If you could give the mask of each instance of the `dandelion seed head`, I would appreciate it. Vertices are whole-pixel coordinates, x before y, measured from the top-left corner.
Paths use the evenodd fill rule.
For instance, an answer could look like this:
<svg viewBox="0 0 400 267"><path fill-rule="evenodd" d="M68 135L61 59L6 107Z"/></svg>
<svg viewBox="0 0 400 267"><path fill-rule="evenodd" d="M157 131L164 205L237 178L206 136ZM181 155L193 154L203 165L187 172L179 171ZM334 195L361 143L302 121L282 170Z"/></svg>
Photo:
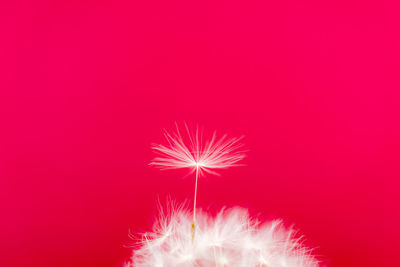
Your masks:
<svg viewBox="0 0 400 267"><path fill-rule="evenodd" d="M293 229L284 227L281 221L276 221L261 223L251 219L246 209L236 207L228 210L224 209L215 216L199 211L196 238L194 243L191 238L190 228L191 222L191 213L185 209L181 209L171 212L168 217L164 217L157 221L152 232L148 233L146 239L139 248L133 251L133 255L130 262L126 263L125 267L151 267L155 266L172 267L207 267L212 266L225 267L229 266L242 267L318 267L319 263L312 255L309 250L300 243Z"/></svg>
<svg viewBox="0 0 400 267"><path fill-rule="evenodd" d="M181 134L177 126L175 132L170 133L165 131L166 144L153 144L152 149L160 155L149 164L161 169L174 169L187 168L196 173L193 212L180 208L165 213L160 209L160 217L153 227L153 231L143 234L138 247L133 250L133 255L130 262L126 263L124 267L207 267L211 266L220 267L234 266L239 267L318 267L319 263L303 245L301 237L296 237L295 233L292 228L286 229L279 220L263 223L250 218L247 210L239 208L224 209L214 217L200 211L196 218L196 206L197 182L199 175L203 173L218 174L216 170L237 166L245 156L241 142L242 137L238 138L229 138L225 135L218 138L215 132L206 142L202 140L203 133L197 128L192 134L186 124L186 140Z"/></svg>

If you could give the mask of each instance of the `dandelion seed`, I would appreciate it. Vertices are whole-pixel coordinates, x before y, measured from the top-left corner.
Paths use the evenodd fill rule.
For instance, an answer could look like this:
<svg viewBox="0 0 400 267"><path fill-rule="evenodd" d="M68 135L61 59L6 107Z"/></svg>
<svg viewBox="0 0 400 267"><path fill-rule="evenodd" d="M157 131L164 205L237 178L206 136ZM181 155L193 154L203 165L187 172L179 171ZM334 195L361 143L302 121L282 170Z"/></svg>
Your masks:
<svg viewBox="0 0 400 267"><path fill-rule="evenodd" d="M161 169L170 169L189 168L191 172L195 172L195 184L193 210L193 221L191 227L192 239L194 239L196 228L196 211L197 191L198 179L200 175L204 175L204 173L217 174L216 169L224 169L229 167L238 166L238 162L242 160L245 156L244 151L239 150L243 146L240 142L242 138L229 138L225 135L217 139L215 131L210 139L204 142L198 128L193 135L185 123L188 142L190 144L186 144L183 137L180 132L177 124L176 127L176 132L171 134L165 130L164 135L169 145L154 144L152 148L155 152L160 153L159 157L154 158L150 164Z"/></svg>

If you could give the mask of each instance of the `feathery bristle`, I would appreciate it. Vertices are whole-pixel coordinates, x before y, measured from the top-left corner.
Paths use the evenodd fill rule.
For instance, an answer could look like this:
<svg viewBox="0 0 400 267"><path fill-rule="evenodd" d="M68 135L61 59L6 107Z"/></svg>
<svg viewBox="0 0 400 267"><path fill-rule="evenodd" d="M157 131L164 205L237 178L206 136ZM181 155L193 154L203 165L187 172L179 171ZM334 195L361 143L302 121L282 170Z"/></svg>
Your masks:
<svg viewBox="0 0 400 267"><path fill-rule="evenodd" d="M239 150L243 145L239 141L243 138L229 138L225 135L219 138L217 136L215 132L214 132L209 141L203 142L202 137L197 128L194 134L191 134L187 125L186 126L187 137L189 145L185 144L184 139L179 130L177 125L175 133L169 133L165 131L165 137L169 145L153 144L152 149L160 154L160 156L153 159L153 161L149 164L162 169L190 168L193 172L197 168L201 174L202 171L215 174L217 173L212 170L226 168L239 165L237 163L245 157L244 152Z"/></svg>

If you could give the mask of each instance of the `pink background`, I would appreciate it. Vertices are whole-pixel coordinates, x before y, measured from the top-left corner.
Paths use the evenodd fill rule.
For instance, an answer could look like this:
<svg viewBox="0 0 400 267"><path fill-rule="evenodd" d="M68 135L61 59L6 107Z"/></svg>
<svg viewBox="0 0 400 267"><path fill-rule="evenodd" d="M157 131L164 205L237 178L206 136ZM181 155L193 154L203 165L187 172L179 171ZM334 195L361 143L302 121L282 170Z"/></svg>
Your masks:
<svg viewBox="0 0 400 267"><path fill-rule="evenodd" d="M168 195L179 201L192 198L193 180L183 177L186 173L177 171L162 172L147 165L153 156L150 150L151 142L162 142L162 128L173 128L175 121L201 125L208 129L236 136L244 134L248 155L246 166L225 171L221 177L205 177L199 183L199 206L216 210L225 205L240 205L265 218L281 218L300 229L310 246L333 266L400 266L398 241L400 237L399 192L400 157L399 80L400 39L397 1L291 1L102 1L31 1L0 7L1 38L0 49L1 74L0 113L0 266L118 266L130 254L128 233L150 229L155 215L157 197L163 202Z"/></svg>

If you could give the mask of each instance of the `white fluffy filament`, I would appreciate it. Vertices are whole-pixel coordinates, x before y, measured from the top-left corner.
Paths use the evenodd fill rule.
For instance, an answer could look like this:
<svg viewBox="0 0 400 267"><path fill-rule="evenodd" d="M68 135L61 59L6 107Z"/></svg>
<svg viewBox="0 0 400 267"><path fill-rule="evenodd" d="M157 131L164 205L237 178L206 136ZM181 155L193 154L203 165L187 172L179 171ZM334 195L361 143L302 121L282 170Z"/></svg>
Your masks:
<svg viewBox="0 0 400 267"><path fill-rule="evenodd" d="M238 165L237 163L245 157L245 152L238 150L243 146L239 141L243 138L229 138L225 135L219 138L217 138L215 131L208 141L204 143L197 127L195 134L191 134L187 126L186 127L189 146L185 143L184 139L180 133L178 126L176 128L176 132L171 134L165 131L164 135L169 145L155 144L152 145L152 149L160 154L160 156L153 159L153 161L149 164L162 169L169 169L188 168L194 171L198 168L200 173L205 172L216 174L215 169L222 169Z"/></svg>

